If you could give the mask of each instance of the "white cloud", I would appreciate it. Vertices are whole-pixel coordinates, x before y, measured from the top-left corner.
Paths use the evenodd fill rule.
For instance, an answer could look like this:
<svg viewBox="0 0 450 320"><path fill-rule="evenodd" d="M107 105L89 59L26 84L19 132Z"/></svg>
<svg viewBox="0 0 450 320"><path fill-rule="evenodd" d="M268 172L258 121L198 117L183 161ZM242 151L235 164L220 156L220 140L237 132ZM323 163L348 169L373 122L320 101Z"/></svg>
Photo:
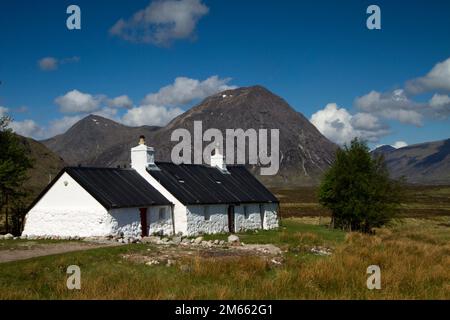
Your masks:
<svg viewBox="0 0 450 320"><path fill-rule="evenodd" d="M45 128L45 133L39 138L45 138L54 136L65 132L72 126L77 122L82 119L85 115L76 115L74 116L65 116L61 118L50 121L49 125Z"/></svg>
<svg viewBox="0 0 450 320"><path fill-rule="evenodd" d="M36 139L44 139L64 132L71 126L81 119L84 116L79 115L71 117L67 116L62 118L50 121L47 126L42 126L37 123L31 119L27 119L19 121L12 121L9 125L12 130L18 134L26 137L30 137ZM8 108L0 106L0 117L8 112Z"/></svg>
<svg viewBox="0 0 450 320"><path fill-rule="evenodd" d="M15 132L20 135L28 137L39 137L43 135L44 131L37 123L32 120L28 119L21 121L12 121L10 124L10 128Z"/></svg>
<svg viewBox="0 0 450 320"><path fill-rule="evenodd" d="M44 139L64 132L77 122L90 113L114 120L131 126L152 125L161 126L165 125L175 117L184 112L181 107L196 100L201 99L221 91L236 88L228 84L231 79L227 78L222 79L217 76L212 76L202 81L183 77L177 77L173 83L162 88L156 92L147 95L139 106L133 106L133 102L129 96L125 95L109 98L105 95L94 95L74 90L56 98L55 102L62 113L78 113L73 116L67 116L51 121L46 126L40 126L31 120L21 123L16 123L15 128L25 135L38 139Z"/></svg>
<svg viewBox="0 0 450 320"><path fill-rule="evenodd" d="M9 110L8 108L1 106L0 107L0 117L4 117L3 116L7 115L7 114Z"/></svg>
<svg viewBox="0 0 450 320"><path fill-rule="evenodd" d="M411 80L406 83L406 87L407 91L413 94L419 94L424 92L437 91L445 91L450 92L450 57L444 61L436 64L428 74L423 77L421 77Z"/></svg>
<svg viewBox="0 0 450 320"><path fill-rule="evenodd" d="M359 113L352 115L344 108L340 108L334 103L328 103L324 109L320 110L313 114L310 120L324 136L336 143L342 145L349 142L354 138L357 137L371 142L378 141L380 137L388 134L389 130L386 126L382 125L376 117L367 113Z"/></svg>
<svg viewBox="0 0 450 320"><path fill-rule="evenodd" d="M219 92L235 88L237 87L228 85L232 78L225 78L221 79L216 75L208 78L202 81L185 77L177 77L174 82L174 83L161 88L157 93L148 94L144 99L142 103L147 104L171 106L184 105L198 99L202 99Z"/></svg>
<svg viewBox="0 0 450 320"><path fill-rule="evenodd" d="M39 60L38 63L39 68L43 71L53 71L58 69L59 65L78 62L80 58L76 56L67 58L59 59L58 59L54 57L45 57Z"/></svg>
<svg viewBox="0 0 450 320"><path fill-rule="evenodd" d="M90 94L84 93L77 90L73 90L68 92L64 95L60 96L55 99L55 103L60 106L60 111L64 113L90 112L94 111L98 109L101 102L104 97L102 96L94 96Z"/></svg>
<svg viewBox="0 0 450 320"><path fill-rule="evenodd" d="M398 120L403 123L412 124L418 126L422 126L422 116L421 112L424 106L409 99L405 94L404 90L398 89L393 91L385 93L381 93L376 91L372 91L364 96L355 99L355 105L359 110L388 119Z"/></svg>
<svg viewBox="0 0 450 320"><path fill-rule="evenodd" d="M118 115L118 109L105 107L100 110L93 112L92 114L100 116L116 121L121 122L120 116L119 118Z"/></svg>
<svg viewBox="0 0 450 320"><path fill-rule="evenodd" d="M125 108L129 109L129 108L133 107L133 101L126 95L122 95L109 100L108 101L108 105L112 108Z"/></svg>
<svg viewBox="0 0 450 320"><path fill-rule="evenodd" d="M65 116L61 118L50 121L47 126L41 126L34 121L35 120L28 119L21 121L12 121L10 125L13 131L23 136L30 137L36 139L45 139L66 132L70 127L83 118L82 114L75 116Z"/></svg>
<svg viewBox="0 0 450 320"><path fill-rule="evenodd" d="M139 107L128 110L126 114L122 118L122 122L127 125L132 126L150 125L161 126L166 125L170 120L184 112L179 108L170 108L162 106L150 105L144 105Z"/></svg>
<svg viewBox="0 0 450 320"><path fill-rule="evenodd" d="M408 146L408 144L404 141L396 141L395 143L391 145L393 147L397 149L402 148Z"/></svg>
<svg viewBox="0 0 450 320"><path fill-rule="evenodd" d="M191 38L193 37L198 20L209 12L209 8L199 0L158 0L152 2L145 8L134 13L132 17L126 20L121 19L115 23L113 27L109 31L111 35L117 36L127 41L139 43L149 43L161 46L167 46L174 40Z"/></svg>
<svg viewBox="0 0 450 320"><path fill-rule="evenodd" d="M447 95L434 94L430 100L429 102L429 106L432 113L435 117L442 119L446 119L450 114L450 97Z"/></svg>
<svg viewBox="0 0 450 320"><path fill-rule="evenodd" d="M127 125L133 126L148 125L156 125L161 126L166 124L175 117L184 112L180 107L184 106L196 100L203 99L209 96L225 90L234 89L235 86L228 85L232 78L224 78L222 79L215 75L208 78L202 81L185 77L177 77L172 84L163 87L155 93L147 94L143 100L140 106L128 110L122 118L122 122Z"/></svg>

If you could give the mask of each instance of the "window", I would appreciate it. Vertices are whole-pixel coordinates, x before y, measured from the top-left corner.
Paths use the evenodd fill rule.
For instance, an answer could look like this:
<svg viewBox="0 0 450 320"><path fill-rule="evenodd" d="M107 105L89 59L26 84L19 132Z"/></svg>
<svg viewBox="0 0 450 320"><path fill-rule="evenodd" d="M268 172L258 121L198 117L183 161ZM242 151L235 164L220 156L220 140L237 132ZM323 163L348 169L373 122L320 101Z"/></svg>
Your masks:
<svg viewBox="0 0 450 320"><path fill-rule="evenodd" d="M209 221L210 219L210 213L209 206L205 206L204 209L204 213L205 221Z"/></svg>
<svg viewBox="0 0 450 320"><path fill-rule="evenodd" d="M159 208L159 220L165 220L166 218L166 208Z"/></svg>
<svg viewBox="0 0 450 320"><path fill-rule="evenodd" d="M243 206L244 218L247 219L249 218L248 207L245 205Z"/></svg>

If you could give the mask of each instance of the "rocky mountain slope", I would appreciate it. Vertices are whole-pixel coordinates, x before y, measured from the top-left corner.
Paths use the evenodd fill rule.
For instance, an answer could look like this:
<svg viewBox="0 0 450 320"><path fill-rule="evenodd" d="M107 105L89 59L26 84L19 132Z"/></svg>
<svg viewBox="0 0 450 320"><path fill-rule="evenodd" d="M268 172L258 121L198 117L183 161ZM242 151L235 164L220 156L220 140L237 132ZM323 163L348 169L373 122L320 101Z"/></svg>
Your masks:
<svg viewBox="0 0 450 320"><path fill-rule="evenodd" d="M43 141L42 143L59 155L70 165L81 165L112 166L124 163L128 163L129 156L124 158L117 157L122 149L129 150L135 143L140 134L149 136L160 127L147 126L137 127L129 127L118 123L109 119L94 115L89 115L75 124L65 133Z"/></svg>
<svg viewBox="0 0 450 320"><path fill-rule="evenodd" d="M33 167L27 172L29 178L23 187L29 192L28 202L32 201L58 173L62 168L66 165L62 158L53 152L44 145L43 144L32 139L19 136L20 141L24 147L28 156L33 160Z"/></svg>
<svg viewBox="0 0 450 320"><path fill-rule="evenodd" d="M392 176L396 178L404 176L408 183L421 184L450 184L450 139L439 141L429 142L412 145L394 150L390 149L386 150L376 149L371 153L382 153L385 158L387 166Z"/></svg>
<svg viewBox="0 0 450 320"><path fill-rule="evenodd" d="M139 135L144 134L147 139L147 144L155 147L157 160L170 161L171 150L177 142L170 142L171 135L174 130L180 128L187 129L193 138L194 121L202 121L203 131L212 128L220 129L224 138L226 129L279 129L280 134L279 141L280 170L276 176L259 176L262 180L270 185L300 185L317 183L320 176L329 166L333 160L337 146L324 137L303 115L292 108L281 98L260 86L254 86L225 91L207 98L199 104L174 119L166 126L161 128L153 127L128 127L110 120L97 116L90 116L80 121L63 134L42 142L48 147L61 156L67 162L72 165L81 164L86 165L105 166L130 165L130 147L136 145ZM258 176L260 165L248 166ZM203 147L210 143L205 141Z"/></svg>

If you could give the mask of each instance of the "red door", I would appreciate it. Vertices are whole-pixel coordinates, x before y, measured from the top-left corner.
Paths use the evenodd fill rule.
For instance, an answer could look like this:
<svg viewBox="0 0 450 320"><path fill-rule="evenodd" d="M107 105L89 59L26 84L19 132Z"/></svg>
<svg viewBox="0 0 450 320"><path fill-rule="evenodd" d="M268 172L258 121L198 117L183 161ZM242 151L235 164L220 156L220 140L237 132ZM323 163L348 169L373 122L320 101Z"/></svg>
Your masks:
<svg viewBox="0 0 450 320"><path fill-rule="evenodd" d="M141 228L141 236L143 237L148 236L148 232L147 217L147 208L139 208L140 212Z"/></svg>

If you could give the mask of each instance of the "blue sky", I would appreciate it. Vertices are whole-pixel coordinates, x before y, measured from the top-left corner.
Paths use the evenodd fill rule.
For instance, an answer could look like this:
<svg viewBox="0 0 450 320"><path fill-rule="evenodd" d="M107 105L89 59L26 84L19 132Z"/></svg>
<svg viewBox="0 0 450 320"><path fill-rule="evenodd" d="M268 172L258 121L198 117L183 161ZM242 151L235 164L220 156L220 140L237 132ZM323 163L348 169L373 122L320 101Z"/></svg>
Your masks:
<svg viewBox="0 0 450 320"><path fill-rule="evenodd" d="M310 119L331 140L342 144L355 134L369 140L372 146L403 141L409 144L449 138L450 90L450 1L320 1L218 0L118 1L17 1L0 3L0 113L7 113L14 118L13 127L17 132L40 139L62 132L86 114L97 113L130 125L162 125L209 94L231 87L260 84L287 100L290 105ZM81 30L68 30L66 26L66 9L71 3L81 7ZM369 30L366 26L366 9L373 3L381 8L381 30ZM133 14L147 8L147 16L131 20Z"/></svg>

